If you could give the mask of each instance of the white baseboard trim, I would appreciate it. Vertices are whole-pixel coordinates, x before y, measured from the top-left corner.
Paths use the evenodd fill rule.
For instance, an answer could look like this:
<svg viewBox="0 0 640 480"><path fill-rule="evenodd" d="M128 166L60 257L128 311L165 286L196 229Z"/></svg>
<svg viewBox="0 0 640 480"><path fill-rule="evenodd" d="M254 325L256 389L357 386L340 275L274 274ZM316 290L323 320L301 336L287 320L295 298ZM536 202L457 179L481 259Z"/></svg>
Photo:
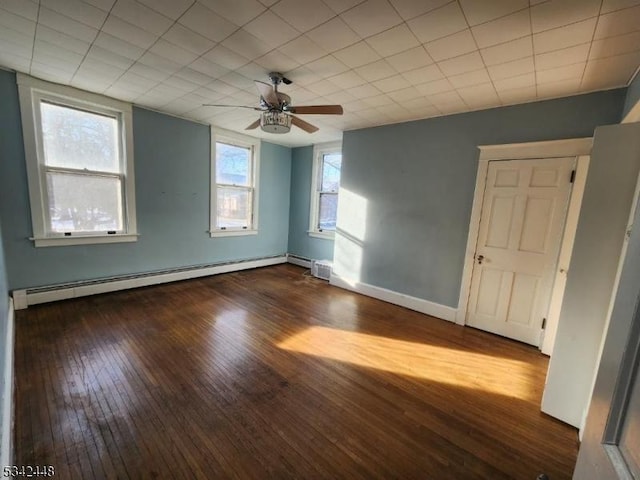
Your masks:
<svg viewBox="0 0 640 480"><path fill-rule="evenodd" d="M273 257L214 265L180 269L169 271L127 276L61 285L22 290L16 290L12 291L16 309L22 309L28 306L55 301L117 291L190 279L286 263L288 258L284 255Z"/></svg>
<svg viewBox="0 0 640 480"><path fill-rule="evenodd" d="M311 268L311 260L304 257L302 257L290 254L287 254L287 262L292 264L306 268Z"/></svg>
<svg viewBox="0 0 640 480"><path fill-rule="evenodd" d="M14 308L12 299L9 297L9 306L7 320L5 347L4 370L3 374L4 386L2 393L2 404L1 408L2 416L1 448L0 459L0 465L4 466L13 464L12 458L13 418L13 399L14 371L13 367L14 355Z"/></svg>
<svg viewBox="0 0 640 480"><path fill-rule="evenodd" d="M360 282L351 282L335 274L331 274L330 284L345 289L397 305L432 316L452 322L455 322L457 309L418 298L383 288Z"/></svg>

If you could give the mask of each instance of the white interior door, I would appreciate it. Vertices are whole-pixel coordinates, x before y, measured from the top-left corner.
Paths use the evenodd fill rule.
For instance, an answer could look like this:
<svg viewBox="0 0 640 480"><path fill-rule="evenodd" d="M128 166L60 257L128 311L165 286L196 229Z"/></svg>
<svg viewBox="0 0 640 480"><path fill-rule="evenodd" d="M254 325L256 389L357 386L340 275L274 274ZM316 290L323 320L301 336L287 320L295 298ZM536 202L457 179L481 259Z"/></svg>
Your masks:
<svg viewBox="0 0 640 480"><path fill-rule="evenodd" d="M575 165L575 157L497 161L489 162L467 314L468 325L537 346L540 342L542 323L547 311L563 232L571 186L572 171Z"/></svg>

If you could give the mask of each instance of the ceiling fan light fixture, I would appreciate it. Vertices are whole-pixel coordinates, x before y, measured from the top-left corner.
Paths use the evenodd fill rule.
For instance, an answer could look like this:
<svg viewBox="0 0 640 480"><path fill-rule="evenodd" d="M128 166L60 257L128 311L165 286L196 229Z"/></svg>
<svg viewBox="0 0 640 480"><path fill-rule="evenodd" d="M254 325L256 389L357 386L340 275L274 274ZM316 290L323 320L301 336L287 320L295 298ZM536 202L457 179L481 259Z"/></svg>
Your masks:
<svg viewBox="0 0 640 480"><path fill-rule="evenodd" d="M291 116L285 113L275 110L266 111L261 114L261 121L260 125L262 130L269 133L280 134L288 133L291 128Z"/></svg>

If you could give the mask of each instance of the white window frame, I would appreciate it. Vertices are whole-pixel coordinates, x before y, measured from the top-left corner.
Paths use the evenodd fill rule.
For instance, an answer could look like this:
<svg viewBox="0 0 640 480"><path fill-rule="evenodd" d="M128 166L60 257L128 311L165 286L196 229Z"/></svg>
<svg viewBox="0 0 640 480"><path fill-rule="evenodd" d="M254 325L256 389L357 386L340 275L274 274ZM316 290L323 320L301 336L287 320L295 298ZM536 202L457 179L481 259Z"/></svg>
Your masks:
<svg viewBox="0 0 640 480"><path fill-rule="evenodd" d="M33 235L30 239L38 247L96 244L126 242L136 242L138 237L136 216L132 114L131 104L73 88L51 83L18 73L17 78L20 102L32 221ZM121 136L121 175L123 182L123 229L117 233L110 234L106 232L51 232L47 222L49 208L48 203L45 161L43 146L40 104L42 100L60 105L111 116L118 119Z"/></svg>
<svg viewBox="0 0 640 480"><path fill-rule="evenodd" d="M320 200L320 193L326 193L320 190L321 185L323 160L323 156L329 154L334 154L338 153L342 154L342 141L332 142L314 145L313 154L313 168L311 188L310 210L309 221L309 227L308 234L312 237L327 239L334 239L335 235L335 230L326 231L318 229ZM338 189L338 199L340 194Z"/></svg>
<svg viewBox="0 0 640 480"><path fill-rule="evenodd" d="M211 237L220 237L254 235L258 234L259 186L260 149L261 143L260 139L244 135L234 132L216 128L211 128L211 145L210 212L210 233ZM250 149L251 153L251 176L252 182L251 187L251 224L246 228L218 228L217 223L217 189L216 166L216 145L218 142Z"/></svg>

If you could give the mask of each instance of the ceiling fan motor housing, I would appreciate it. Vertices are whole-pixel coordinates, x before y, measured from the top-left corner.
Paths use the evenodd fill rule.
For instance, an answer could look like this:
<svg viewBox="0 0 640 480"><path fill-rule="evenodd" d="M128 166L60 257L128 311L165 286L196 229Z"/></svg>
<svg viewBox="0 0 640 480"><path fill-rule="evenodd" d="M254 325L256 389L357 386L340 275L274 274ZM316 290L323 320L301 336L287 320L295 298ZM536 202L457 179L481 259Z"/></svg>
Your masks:
<svg viewBox="0 0 640 480"><path fill-rule="evenodd" d="M269 133L281 134L290 132L291 126L291 116L285 113L277 110L271 110L269 111L262 112L260 125L262 130Z"/></svg>

